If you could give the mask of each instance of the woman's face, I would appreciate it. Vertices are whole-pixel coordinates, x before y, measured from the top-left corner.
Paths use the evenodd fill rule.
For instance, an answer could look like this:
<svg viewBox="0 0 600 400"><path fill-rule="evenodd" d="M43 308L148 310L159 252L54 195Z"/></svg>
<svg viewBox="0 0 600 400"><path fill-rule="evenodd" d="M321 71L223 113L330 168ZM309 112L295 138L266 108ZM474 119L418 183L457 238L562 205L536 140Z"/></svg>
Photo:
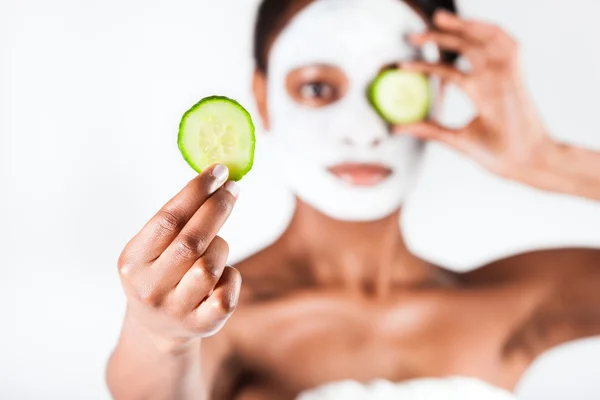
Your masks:
<svg viewBox="0 0 600 400"><path fill-rule="evenodd" d="M379 71L390 64L419 57L418 50L408 45L405 39L406 34L423 31L427 28L424 20L404 2L397 0L316 0L296 15L273 43L268 58L269 69L266 92L269 132L266 141L277 162L276 166L293 192L304 201L330 217L343 220L362 221L374 220L387 216L399 208L409 188L422 152L422 144L411 137L390 135L389 127L377 114L369 103L366 95L368 87Z"/></svg>

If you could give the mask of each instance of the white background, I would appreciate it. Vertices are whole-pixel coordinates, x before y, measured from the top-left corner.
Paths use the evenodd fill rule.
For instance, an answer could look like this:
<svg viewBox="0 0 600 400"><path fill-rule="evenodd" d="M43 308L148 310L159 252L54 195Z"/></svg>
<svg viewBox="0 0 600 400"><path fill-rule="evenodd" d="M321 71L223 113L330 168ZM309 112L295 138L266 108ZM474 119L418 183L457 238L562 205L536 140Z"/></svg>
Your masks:
<svg viewBox="0 0 600 400"><path fill-rule="evenodd" d="M256 0L1 0L0 5L0 222L0 399L108 399L104 383L104 367L119 330L124 302L114 264L123 245L169 197L194 175L178 154L175 139L180 115L199 98L214 93L235 97L255 112L249 90L251 33ZM426 258L459 269L472 268L493 258L528 249L558 245L600 245L600 206L589 201L545 194L491 177L449 151L432 146L421 182L407 209L404 228L413 249ZM460 2L466 14L500 22L521 40L525 74L537 103L555 137L567 141L600 149L597 95L600 91L600 56L597 50L599 2L592 0L504 0L467 0ZM600 397L600 340L589 340L548 352L528 373L518 391L524 399L596 399ZM256 167L243 183L241 201L224 231L236 260L269 243L285 225L291 206L290 198L270 180L266 166L260 162L260 141ZM457 100L448 112L453 116L463 115L466 109Z"/></svg>

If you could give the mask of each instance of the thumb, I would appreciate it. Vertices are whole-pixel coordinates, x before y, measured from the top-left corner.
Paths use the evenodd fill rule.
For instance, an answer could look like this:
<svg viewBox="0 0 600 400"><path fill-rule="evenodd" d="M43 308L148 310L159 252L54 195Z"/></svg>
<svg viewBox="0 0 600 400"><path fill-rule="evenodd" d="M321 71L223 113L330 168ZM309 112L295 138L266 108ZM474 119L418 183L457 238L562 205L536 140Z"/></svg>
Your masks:
<svg viewBox="0 0 600 400"><path fill-rule="evenodd" d="M394 126L391 131L395 134L403 134L415 137L424 140L429 140L447 143L451 145L455 143L460 131L444 127L434 122L420 122L412 124Z"/></svg>

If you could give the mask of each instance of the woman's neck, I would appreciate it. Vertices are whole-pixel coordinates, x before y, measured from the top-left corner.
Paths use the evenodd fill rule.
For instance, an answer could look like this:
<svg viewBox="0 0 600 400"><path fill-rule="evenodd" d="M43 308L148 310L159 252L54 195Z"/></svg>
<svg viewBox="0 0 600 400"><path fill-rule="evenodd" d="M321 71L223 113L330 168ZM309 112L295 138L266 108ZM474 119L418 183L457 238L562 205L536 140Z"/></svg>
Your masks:
<svg viewBox="0 0 600 400"><path fill-rule="evenodd" d="M399 226L400 210L380 220L365 222L351 222L335 220L325 215L298 199L294 215L286 232L281 239L295 261L307 269L317 285L341 287L356 293L367 293L380 297L386 297L393 287L402 286L412 287L429 284L437 280L438 270L411 254L404 242Z"/></svg>

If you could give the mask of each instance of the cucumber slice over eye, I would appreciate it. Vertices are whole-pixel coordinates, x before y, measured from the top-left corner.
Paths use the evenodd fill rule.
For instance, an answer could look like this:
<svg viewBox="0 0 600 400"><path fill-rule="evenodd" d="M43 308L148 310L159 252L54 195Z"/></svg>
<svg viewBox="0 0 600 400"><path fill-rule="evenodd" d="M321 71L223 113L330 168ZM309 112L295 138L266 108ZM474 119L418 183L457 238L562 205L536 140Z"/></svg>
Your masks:
<svg viewBox="0 0 600 400"><path fill-rule="evenodd" d="M424 74L410 71L405 71L398 69L389 69L380 73L373 82L370 87L369 94L369 99L373 106L383 119L392 124L408 124L418 122L423 120L428 116L432 100L431 89L428 78Z"/></svg>
<svg viewBox="0 0 600 400"><path fill-rule="evenodd" d="M254 161L255 139L255 127L248 111L236 101L222 96L213 96L202 99L184 114L179 125L178 146L180 151L187 162L196 172L200 173L212 164L221 163L228 167L230 180L239 181L251 170Z"/></svg>

